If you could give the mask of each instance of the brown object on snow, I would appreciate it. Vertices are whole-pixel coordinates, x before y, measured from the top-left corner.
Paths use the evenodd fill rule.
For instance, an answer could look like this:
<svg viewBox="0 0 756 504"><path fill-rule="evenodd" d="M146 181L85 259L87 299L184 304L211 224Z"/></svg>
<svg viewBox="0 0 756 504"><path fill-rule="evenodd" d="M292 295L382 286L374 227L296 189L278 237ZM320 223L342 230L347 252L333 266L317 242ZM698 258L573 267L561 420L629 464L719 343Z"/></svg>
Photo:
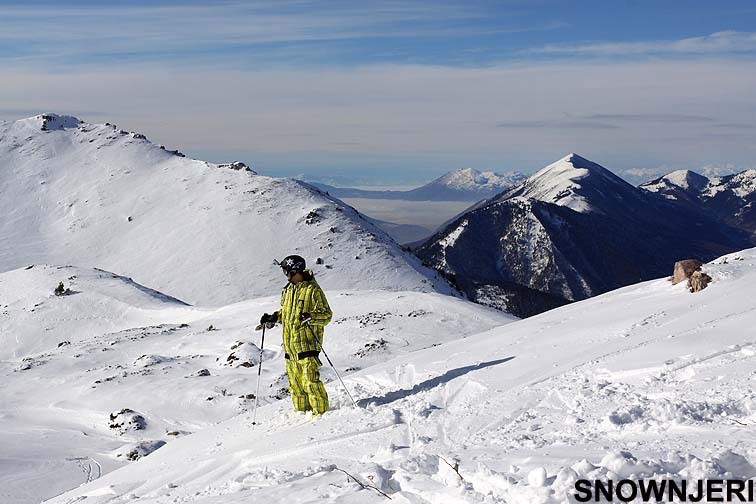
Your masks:
<svg viewBox="0 0 756 504"><path fill-rule="evenodd" d="M688 280L688 287L691 292L698 292L702 290L707 287L712 280L711 276L699 270L694 272L693 273Z"/></svg>
<svg viewBox="0 0 756 504"><path fill-rule="evenodd" d="M688 259L686 260L677 261L674 266L674 271L672 279L672 284L674 285L689 279L693 273L699 270L703 264L701 261L694 259Z"/></svg>

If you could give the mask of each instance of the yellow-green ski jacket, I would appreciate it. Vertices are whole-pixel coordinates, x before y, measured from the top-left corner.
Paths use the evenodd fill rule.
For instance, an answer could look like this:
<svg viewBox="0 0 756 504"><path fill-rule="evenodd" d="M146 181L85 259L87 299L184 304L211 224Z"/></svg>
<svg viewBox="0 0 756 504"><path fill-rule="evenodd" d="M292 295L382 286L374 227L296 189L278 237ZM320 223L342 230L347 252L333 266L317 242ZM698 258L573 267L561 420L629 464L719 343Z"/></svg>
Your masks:
<svg viewBox="0 0 756 504"><path fill-rule="evenodd" d="M324 293L313 277L312 272L309 270L304 273L306 279L296 284L288 283L281 293L281 309L276 312L277 321L283 325L283 344L284 352L296 360L301 352L320 351L323 343L324 326L331 321L332 313ZM309 313L311 317L309 321L301 322L302 313Z"/></svg>

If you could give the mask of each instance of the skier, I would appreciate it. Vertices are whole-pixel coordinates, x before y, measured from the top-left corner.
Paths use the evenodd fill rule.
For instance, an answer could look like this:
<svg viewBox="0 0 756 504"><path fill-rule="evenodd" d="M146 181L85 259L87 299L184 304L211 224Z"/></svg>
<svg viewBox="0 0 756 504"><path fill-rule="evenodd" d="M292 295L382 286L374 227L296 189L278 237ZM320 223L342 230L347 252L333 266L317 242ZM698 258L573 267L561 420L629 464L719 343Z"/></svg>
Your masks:
<svg viewBox="0 0 756 504"><path fill-rule="evenodd" d="M260 324L271 328L275 323L283 324L283 348L285 353L286 367L294 409L303 412L312 411L313 419L329 410L328 397L324 386L320 379L320 369L322 365L319 356L323 342L324 326L331 321L332 313L324 293L315 280L312 271L306 269L305 259L296 255L289 255L278 264L289 281L281 294L281 308L272 314L265 313L260 320Z"/></svg>

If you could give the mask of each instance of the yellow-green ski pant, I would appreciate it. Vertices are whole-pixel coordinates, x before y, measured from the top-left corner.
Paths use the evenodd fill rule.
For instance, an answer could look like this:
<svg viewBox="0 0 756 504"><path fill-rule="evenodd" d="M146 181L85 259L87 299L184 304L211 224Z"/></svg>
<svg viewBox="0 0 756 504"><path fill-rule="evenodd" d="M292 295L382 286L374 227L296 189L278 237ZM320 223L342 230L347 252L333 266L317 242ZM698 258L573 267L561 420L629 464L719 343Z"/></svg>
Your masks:
<svg viewBox="0 0 756 504"><path fill-rule="evenodd" d="M320 379L320 374L319 370L322 365L318 358L314 357L308 357L298 360L293 357L286 359L286 368L290 386L290 392L295 411L308 411L312 410L314 414L321 414L329 410L329 403L326 390Z"/></svg>

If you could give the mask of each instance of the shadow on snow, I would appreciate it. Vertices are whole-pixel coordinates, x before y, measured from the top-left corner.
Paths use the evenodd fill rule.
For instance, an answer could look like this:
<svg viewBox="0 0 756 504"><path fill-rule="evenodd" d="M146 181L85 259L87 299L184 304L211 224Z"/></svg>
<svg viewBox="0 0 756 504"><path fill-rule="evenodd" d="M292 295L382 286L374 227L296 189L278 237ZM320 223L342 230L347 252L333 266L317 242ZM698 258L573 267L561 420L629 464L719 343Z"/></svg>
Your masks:
<svg viewBox="0 0 756 504"><path fill-rule="evenodd" d="M436 387L468 373L507 362L515 358L515 356L505 358L492 361L483 362L450 370L441 375L422 382L415 385L410 389L402 389L390 392L382 396L368 398L357 401L359 407L365 407L370 404L381 406L396 401L421 392L430 390Z"/></svg>

